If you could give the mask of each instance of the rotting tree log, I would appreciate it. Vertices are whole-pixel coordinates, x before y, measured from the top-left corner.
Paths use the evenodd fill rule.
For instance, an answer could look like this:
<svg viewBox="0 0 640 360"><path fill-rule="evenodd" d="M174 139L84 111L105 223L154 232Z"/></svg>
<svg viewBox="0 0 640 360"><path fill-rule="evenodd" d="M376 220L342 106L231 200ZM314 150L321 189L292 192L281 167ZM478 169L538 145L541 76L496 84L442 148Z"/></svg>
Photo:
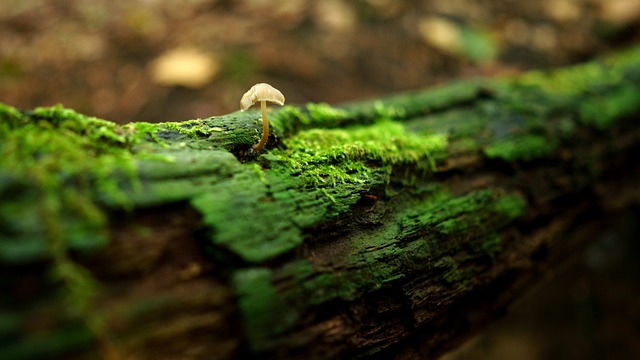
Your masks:
<svg viewBox="0 0 640 360"><path fill-rule="evenodd" d="M497 316L536 279L589 242L615 214L639 202L637 154L640 150L640 51L634 50L603 60L548 73L532 72L515 78L462 81L432 89L337 107L321 104L282 107L269 115L274 129L265 151L250 151L260 135L259 113L249 112L180 122L116 124L57 107L20 110L0 104L0 359L64 358L149 359L225 359L254 357L322 359L379 356L401 358L433 357L451 348Z"/></svg>

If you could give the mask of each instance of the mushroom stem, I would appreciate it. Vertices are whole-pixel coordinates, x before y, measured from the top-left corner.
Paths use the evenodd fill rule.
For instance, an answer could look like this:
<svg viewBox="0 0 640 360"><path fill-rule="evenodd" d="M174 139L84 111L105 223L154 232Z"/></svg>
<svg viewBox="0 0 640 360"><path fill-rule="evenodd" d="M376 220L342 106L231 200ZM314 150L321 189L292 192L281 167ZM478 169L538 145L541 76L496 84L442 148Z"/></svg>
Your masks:
<svg viewBox="0 0 640 360"><path fill-rule="evenodd" d="M259 143L251 147L255 151L261 150L265 145L269 136L269 125L267 115L266 101L268 101L283 106L285 101L284 95L281 92L270 85L265 83L260 83L255 85L243 95L240 101L240 110L245 111L258 101L261 103L261 109L263 129L262 136Z"/></svg>
<svg viewBox="0 0 640 360"><path fill-rule="evenodd" d="M267 109L266 105L266 101L261 101L262 125L263 123L263 133L259 143L253 146L253 150L257 151L262 149L265 145L267 141L269 134L269 126L266 109Z"/></svg>

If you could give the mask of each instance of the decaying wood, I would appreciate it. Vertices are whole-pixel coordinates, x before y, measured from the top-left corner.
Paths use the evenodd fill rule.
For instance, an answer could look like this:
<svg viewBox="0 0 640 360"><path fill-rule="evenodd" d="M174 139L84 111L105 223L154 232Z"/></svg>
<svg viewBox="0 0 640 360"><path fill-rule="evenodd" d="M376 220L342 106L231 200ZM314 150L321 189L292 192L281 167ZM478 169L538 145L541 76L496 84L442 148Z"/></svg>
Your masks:
<svg viewBox="0 0 640 360"><path fill-rule="evenodd" d="M113 145L132 158L135 177L116 159L107 173L118 181L114 195L100 177L103 172L90 167L39 167L48 148L31 148L34 165L8 161L0 167L1 223L12 224L0 233L2 302L0 330L0 358L90 358L96 355L136 359L222 359L245 358L327 359L381 356L385 358L432 358L452 348L504 312L507 306L539 278L592 241L616 214L639 201L637 155L640 151L640 52L634 51L606 60L548 74L531 73L512 80L477 80L335 108L319 103L273 111L274 133L262 154L250 150L261 133L258 113L238 113L174 124L104 125L113 135L68 126L59 119L73 115L60 110L34 112L3 108L3 154L9 154L12 138L23 126L47 126L55 131L75 131ZM75 281L51 282L51 271L65 266L69 253L73 263L88 269L99 290L95 294L62 296ZM66 173L64 188L82 191L51 195L39 179ZM107 221L90 220L73 199L86 195ZM90 300L87 311L73 314L73 297ZM112 150L95 151L96 160L115 155ZM29 243L33 251L18 251L20 242ZM30 215L39 225L20 225ZM106 325L90 326L90 319L102 319ZM58 207L46 207L41 199L53 201ZM55 215L52 225L42 219Z"/></svg>

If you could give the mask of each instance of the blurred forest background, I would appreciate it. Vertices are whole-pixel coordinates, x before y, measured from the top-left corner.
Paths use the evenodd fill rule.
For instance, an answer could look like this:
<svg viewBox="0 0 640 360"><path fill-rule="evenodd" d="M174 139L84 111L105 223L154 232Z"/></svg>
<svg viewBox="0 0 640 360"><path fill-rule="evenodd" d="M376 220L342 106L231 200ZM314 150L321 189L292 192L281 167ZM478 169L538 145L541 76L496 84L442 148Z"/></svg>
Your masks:
<svg viewBox="0 0 640 360"><path fill-rule="evenodd" d="M255 82L269 82L284 92L288 103L321 102L340 103L425 87L467 77L509 75L532 69L548 69L574 64L640 44L640 0L433 0L425 1L391 0L1 0L0 5L0 101L23 109L60 103L80 112L121 123L132 121L175 121L219 115L238 110L240 96ZM449 359L613 359L640 358L640 266L634 257L640 247L633 239L640 236L639 215L622 217L612 231L566 265L564 271L536 288L510 311L510 315L456 352L445 356Z"/></svg>

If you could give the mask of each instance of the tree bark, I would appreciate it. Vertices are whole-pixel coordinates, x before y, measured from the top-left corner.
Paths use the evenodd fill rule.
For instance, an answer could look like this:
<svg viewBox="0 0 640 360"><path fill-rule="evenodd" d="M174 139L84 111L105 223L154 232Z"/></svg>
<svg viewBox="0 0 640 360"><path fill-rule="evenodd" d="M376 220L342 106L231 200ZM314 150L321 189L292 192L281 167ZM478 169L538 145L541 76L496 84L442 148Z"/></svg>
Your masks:
<svg viewBox="0 0 640 360"><path fill-rule="evenodd" d="M531 72L512 79L482 79L461 81L432 89L336 107L321 103L272 109L269 116L273 130L264 152L250 150L260 136L260 114L249 112L163 124L134 123L121 126L58 107L20 111L0 103L0 197L0 289L0 358L23 359L59 357L123 359L342 358L432 358L452 348L505 311L506 307L539 278L585 246L620 212L639 201L637 155L640 148L640 51L633 50L607 59L549 73Z"/></svg>

